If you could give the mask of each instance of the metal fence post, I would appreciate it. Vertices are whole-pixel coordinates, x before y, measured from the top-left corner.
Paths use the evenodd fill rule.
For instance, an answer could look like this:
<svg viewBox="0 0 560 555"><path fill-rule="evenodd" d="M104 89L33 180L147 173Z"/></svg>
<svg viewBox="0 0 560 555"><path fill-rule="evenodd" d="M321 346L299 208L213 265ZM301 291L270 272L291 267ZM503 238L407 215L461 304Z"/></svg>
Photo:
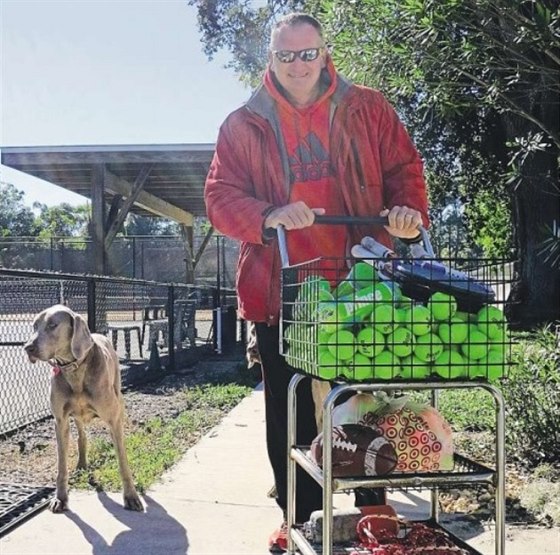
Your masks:
<svg viewBox="0 0 560 555"><path fill-rule="evenodd" d="M96 281L92 278L87 279L87 306L88 326L91 332L97 332L96 325L97 327L96 316Z"/></svg>
<svg viewBox="0 0 560 555"><path fill-rule="evenodd" d="M173 285L168 285L168 304L167 308L168 322L168 371L175 371L175 346L174 327L175 321L174 306L175 294Z"/></svg>

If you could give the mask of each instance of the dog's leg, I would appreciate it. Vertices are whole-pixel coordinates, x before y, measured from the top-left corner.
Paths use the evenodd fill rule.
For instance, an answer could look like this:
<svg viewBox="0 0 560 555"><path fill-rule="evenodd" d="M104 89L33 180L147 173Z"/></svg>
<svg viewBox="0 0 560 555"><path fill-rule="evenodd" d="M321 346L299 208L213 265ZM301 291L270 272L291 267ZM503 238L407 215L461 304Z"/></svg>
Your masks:
<svg viewBox="0 0 560 555"><path fill-rule="evenodd" d="M324 400L330 391L331 390L331 386L329 382L322 381L320 380L312 379L311 388L312 386L312 395L315 406L315 416L317 427L319 434L322 430L323 412L323 404Z"/></svg>
<svg viewBox="0 0 560 555"><path fill-rule="evenodd" d="M86 469L88 465L87 458L87 438L83 422L79 419L75 418L75 421L78 433L78 458L77 469Z"/></svg>
<svg viewBox="0 0 560 555"><path fill-rule="evenodd" d="M49 507L52 512L57 513L64 511L68 508L68 468L67 464L69 437L69 421L68 417L57 417L55 420L55 428L57 443L57 469L56 492L55 498L51 500Z"/></svg>
<svg viewBox="0 0 560 555"><path fill-rule="evenodd" d="M132 475L130 470L125 448L122 417L122 414L108 422L117 455L121 477L123 484L123 489L124 505L125 509L140 511L144 511L143 506L135 488Z"/></svg>

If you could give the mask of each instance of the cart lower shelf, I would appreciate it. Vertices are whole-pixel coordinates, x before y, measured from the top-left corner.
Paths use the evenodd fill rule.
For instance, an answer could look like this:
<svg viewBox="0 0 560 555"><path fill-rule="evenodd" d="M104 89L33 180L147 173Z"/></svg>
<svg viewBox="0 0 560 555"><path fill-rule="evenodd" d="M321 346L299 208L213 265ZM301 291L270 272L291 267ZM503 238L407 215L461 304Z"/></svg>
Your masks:
<svg viewBox="0 0 560 555"><path fill-rule="evenodd" d="M322 555L322 548L321 544L310 543L300 528L295 527L290 530L290 534L301 555ZM455 545L463 550L470 555L482 555L479 551L469 545L436 521L431 520L413 521L409 524L420 523L434 529L444 531ZM353 552L361 555L360 548L350 544L334 544L332 555L349 555ZM363 548L363 554L367 555L368 551Z"/></svg>
<svg viewBox="0 0 560 555"><path fill-rule="evenodd" d="M441 489L468 484L479 483L494 484L495 476L495 471L461 455L454 454L454 469L447 471L408 473L392 473L385 476L366 477L333 478L332 493L363 487L380 487L400 489L423 489L437 486ZM291 457L302 467L321 485L323 484L323 471L311 457L307 446L297 446L291 449Z"/></svg>

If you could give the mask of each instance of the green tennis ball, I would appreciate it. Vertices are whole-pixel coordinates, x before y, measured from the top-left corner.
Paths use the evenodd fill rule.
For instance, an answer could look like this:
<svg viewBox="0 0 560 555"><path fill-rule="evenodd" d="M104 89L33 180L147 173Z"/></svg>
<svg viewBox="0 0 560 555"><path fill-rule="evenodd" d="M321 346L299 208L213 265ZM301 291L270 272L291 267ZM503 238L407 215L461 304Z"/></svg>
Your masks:
<svg viewBox="0 0 560 555"><path fill-rule="evenodd" d="M461 354L453 350L445 349L436 359L434 362L434 368L437 374L444 378L454 379L453 378L465 377L467 373L465 362Z"/></svg>
<svg viewBox="0 0 560 555"><path fill-rule="evenodd" d="M370 326L366 326L360 331L357 336L358 352L368 357L373 358L383 351L385 347L385 338L382 333Z"/></svg>
<svg viewBox="0 0 560 555"><path fill-rule="evenodd" d="M329 339L328 348L332 355L339 360L347 360L351 358L356 351L355 337L349 330L336 330Z"/></svg>
<svg viewBox="0 0 560 555"><path fill-rule="evenodd" d="M503 356L498 351L488 350L488 355L478 360L474 369L471 377L478 377L483 378L489 381L494 381L505 376L505 364Z"/></svg>
<svg viewBox="0 0 560 555"><path fill-rule="evenodd" d="M399 358L390 351L384 350L372 360L374 378L386 380L391 379L399 375L401 371Z"/></svg>
<svg viewBox="0 0 560 555"><path fill-rule="evenodd" d="M359 289L367 286L372 284L377 278L377 273L375 269L372 265L365 262L360 261L355 264L352 269L352 274L357 286L356 288Z"/></svg>
<svg viewBox="0 0 560 555"><path fill-rule="evenodd" d="M358 381L369 380L373 378L373 373L372 360L366 356L359 353L357 353L347 362L348 366L348 371L347 375L349 379Z"/></svg>
<svg viewBox="0 0 560 555"><path fill-rule="evenodd" d="M384 334L390 333L393 329L394 318L393 307L388 304L376 304L370 317L370 320L374 328Z"/></svg>
<svg viewBox="0 0 560 555"><path fill-rule="evenodd" d="M331 334L344 325L342 309L339 303L332 301L323 301L318 303L318 306L316 314L316 318L320 325L320 329L325 333Z"/></svg>
<svg viewBox="0 0 560 555"><path fill-rule="evenodd" d="M412 353L414 342L414 336L408 328L403 327L399 327L387 336L387 348L399 357L406 357Z"/></svg>
<svg viewBox="0 0 560 555"><path fill-rule="evenodd" d="M406 321L407 312L406 309L402 308L395 308L394 310L395 322L396 325L404 325Z"/></svg>
<svg viewBox="0 0 560 555"><path fill-rule="evenodd" d="M382 281L384 282L377 283L374 287L374 298L376 302L387 303L392 303L394 299L393 288L388 282Z"/></svg>
<svg viewBox="0 0 560 555"><path fill-rule="evenodd" d="M418 358L424 362L433 362L442 353L444 348L440 338L436 335L432 333L428 333L417 338L414 348L414 353Z"/></svg>
<svg viewBox="0 0 560 555"><path fill-rule="evenodd" d="M412 332L416 336L421 336L430 332L431 326L430 326L432 316L430 311L426 306L418 305L405 310L404 319L404 323Z"/></svg>
<svg viewBox="0 0 560 555"><path fill-rule="evenodd" d="M479 331L470 331L465 342L461 346L461 352L471 360L478 360L486 356L488 352L489 345L488 339L486 335Z"/></svg>
<svg viewBox="0 0 560 555"><path fill-rule="evenodd" d="M329 340L332 334L327 332L322 328L319 325L316 329L317 337L317 342L320 349L326 349L328 346Z"/></svg>
<svg viewBox="0 0 560 555"><path fill-rule="evenodd" d="M486 306L481 308L477 315L477 327L491 339L498 335L503 328L505 321L502 311L496 307L492 306Z"/></svg>
<svg viewBox="0 0 560 555"><path fill-rule="evenodd" d="M444 344L448 345L453 344L460 344L464 342L468 334L468 324L456 317L452 318L450 323L444 322L441 323L438 328L438 334Z"/></svg>
<svg viewBox="0 0 560 555"><path fill-rule="evenodd" d="M391 298L393 303L400 303L400 302L402 298L402 292L400 287L396 282L390 281L383 281L382 283L388 287L391 291Z"/></svg>
<svg viewBox="0 0 560 555"><path fill-rule="evenodd" d="M456 318L465 322L469 322L471 319L472 315L469 313L462 311L457 311L454 316Z"/></svg>
<svg viewBox="0 0 560 555"><path fill-rule="evenodd" d="M398 303L399 306L403 308L410 308L414 306L415 302L410 297L403 295L401 295L401 297Z"/></svg>
<svg viewBox="0 0 560 555"><path fill-rule="evenodd" d="M339 370L338 367L338 362L336 358L328 350L324 350L319 353L318 362L318 373L320 378L327 380L334 380L337 376Z"/></svg>
<svg viewBox="0 0 560 555"><path fill-rule="evenodd" d="M431 367L426 363L413 354L401 359L401 370L400 377L406 379L422 379L428 377L431 372Z"/></svg>
<svg viewBox="0 0 560 555"><path fill-rule="evenodd" d="M440 292L436 292L431 297L429 301L429 306L434 319L441 321L448 320L454 315L457 310L457 303L453 296Z"/></svg>

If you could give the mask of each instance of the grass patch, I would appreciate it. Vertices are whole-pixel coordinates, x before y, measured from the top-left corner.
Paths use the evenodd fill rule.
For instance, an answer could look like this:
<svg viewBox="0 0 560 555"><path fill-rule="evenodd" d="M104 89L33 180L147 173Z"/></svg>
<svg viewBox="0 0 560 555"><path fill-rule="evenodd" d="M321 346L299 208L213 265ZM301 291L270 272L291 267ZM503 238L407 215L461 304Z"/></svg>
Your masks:
<svg viewBox="0 0 560 555"><path fill-rule="evenodd" d="M199 386L185 391L188 409L172 420L164 421L160 418L154 418L146 422L140 429L126 435L126 445L128 458L138 492L143 493L168 469L183 455L184 451L221 420L224 414L238 404L253 388L249 385L242 385L235 383L221 384L217 383ZM75 473L71 481L73 487L85 489L93 488L106 491L119 491L122 487L115 453L112 443L106 439L96 438L89 445L89 466L87 470Z"/></svg>
<svg viewBox="0 0 560 555"><path fill-rule="evenodd" d="M441 392L439 398L439 410L444 418L455 430L472 431L492 431L495 427L495 404L493 398L489 393L479 389L459 389L455 390L446 390Z"/></svg>

